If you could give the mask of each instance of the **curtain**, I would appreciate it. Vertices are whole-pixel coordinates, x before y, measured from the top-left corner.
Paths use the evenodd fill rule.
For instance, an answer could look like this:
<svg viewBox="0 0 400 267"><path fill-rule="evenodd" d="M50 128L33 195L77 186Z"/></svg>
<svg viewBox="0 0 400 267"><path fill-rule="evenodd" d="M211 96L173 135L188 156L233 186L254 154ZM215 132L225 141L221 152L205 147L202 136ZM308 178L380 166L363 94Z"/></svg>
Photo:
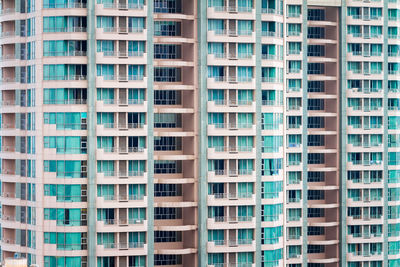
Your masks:
<svg viewBox="0 0 400 267"><path fill-rule="evenodd" d="M220 58L224 57L224 43L209 42L208 45L208 54L213 54L216 56L214 57Z"/></svg>
<svg viewBox="0 0 400 267"><path fill-rule="evenodd" d="M280 147L284 146L283 145L283 136L262 136L262 152L265 153L275 153L279 152Z"/></svg>
<svg viewBox="0 0 400 267"><path fill-rule="evenodd" d="M254 169L253 168L253 160L251 159L239 159L238 163L239 167L239 173L242 174L247 174L251 173Z"/></svg>
<svg viewBox="0 0 400 267"><path fill-rule="evenodd" d="M114 113L100 112L98 112L97 115L97 124L104 124L104 127L107 128L113 128L114 122Z"/></svg>
<svg viewBox="0 0 400 267"><path fill-rule="evenodd" d="M106 55L114 52L114 41L112 40L97 40L96 44L97 46L97 52L105 52Z"/></svg>
<svg viewBox="0 0 400 267"><path fill-rule="evenodd" d="M358 7L348 7L347 10L348 11L347 14L349 16L360 16L361 14L360 8Z"/></svg>
<svg viewBox="0 0 400 267"><path fill-rule="evenodd" d="M253 229L239 229L238 232L238 243L241 244L249 244L252 240L253 242L254 237L254 233Z"/></svg>
<svg viewBox="0 0 400 267"><path fill-rule="evenodd" d="M281 113L262 113L262 129L265 130L278 130L280 125L283 123L283 114Z"/></svg>
<svg viewBox="0 0 400 267"><path fill-rule="evenodd" d="M238 46L238 58L251 58L253 54L253 44L245 43L239 43Z"/></svg>
<svg viewBox="0 0 400 267"><path fill-rule="evenodd" d="M208 22L208 31L215 31L216 34L222 34L224 30L224 20L220 19L209 19Z"/></svg>
<svg viewBox="0 0 400 267"><path fill-rule="evenodd" d="M240 252L237 254L238 260L237 258L239 267L241 265L239 264L253 263L254 261L254 256L253 252Z"/></svg>
<svg viewBox="0 0 400 267"><path fill-rule="evenodd" d="M213 124L217 128L223 127L224 121L224 113L208 113L208 124Z"/></svg>
<svg viewBox="0 0 400 267"><path fill-rule="evenodd" d="M143 54L145 50L145 42L141 41L129 41L128 44L128 52L129 56L139 56L143 55Z"/></svg>
<svg viewBox="0 0 400 267"><path fill-rule="evenodd" d="M389 170L388 175L389 179L388 180L389 183L400 183L400 170Z"/></svg>
<svg viewBox="0 0 400 267"><path fill-rule="evenodd" d="M262 240L263 243L261 244L275 244L279 242L279 238L283 236L283 227L281 226L277 226L279 227L272 227L262 228L263 235L264 237ZM291 227L287 229L295 229L297 228Z"/></svg>
<svg viewBox="0 0 400 267"><path fill-rule="evenodd" d="M129 199L137 200L138 199L143 199L143 198L145 195L145 190L146 188L144 184L130 184L128 185L129 193Z"/></svg>
<svg viewBox="0 0 400 267"><path fill-rule="evenodd" d="M128 211L128 217L130 221L130 222L140 220L138 221L142 221L146 219L145 213L146 215L146 209L144 208L129 208Z"/></svg>
<svg viewBox="0 0 400 267"><path fill-rule="evenodd" d="M113 176L114 174L114 161L110 160L98 160L97 163L97 172L100 173L104 173L104 176Z"/></svg>
<svg viewBox="0 0 400 267"><path fill-rule="evenodd" d="M277 198L279 197L279 193L283 191L283 181L275 181L271 182L263 182L262 185L262 198L265 199Z"/></svg>
<svg viewBox="0 0 400 267"><path fill-rule="evenodd" d="M107 152L111 152L114 147L114 137L112 136L100 136L98 137L97 138L97 148L100 148Z"/></svg>
<svg viewBox="0 0 400 267"><path fill-rule="evenodd" d="M132 32L141 32L143 31L145 22L145 18L141 17L128 17L128 23L129 31Z"/></svg>
<svg viewBox="0 0 400 267"><path fill-rule="evenodd" d="M210 242L214 242L217 244L215 245L222 244L223 244L225 238L224 237L224 230L208 230L208 241Z"/></svg>
<svg viewBox="0 0 400 267"><path fill-rule="evenodd" d="M115 191L115 187L114 185L110 185L104 184L102 185L97 185L97 196L102 197L106 200L112 200L114 199Z"/></svg>
<svg viewBox="0 0 400 267"><path fill-rule="evenodd" d="M108 29L114 28L114 17L108 16L97 16L96 18L96 22L97 28L101 28Z"/></svg>
<svg viewBox="0 0 400 267"><path fill-rule="evenodd" d="M208 253L208 264L210 265L214 265L218 266L224 264L224 253ZM212 0L214 1L216 0Z"/></svg>
<svg viewBox="0 0 400 267"><path fill-rule="evenodd" d="M272 204L270 205L262 205L262 221L276 221L279 219L279 215L283 213L283 205L281 204Z"/></svg>
<svg viewBox="0 0 400 267"><path fill-rule="evenodd" d="M214 78L218 81L223 81L224 73L224 67L222 66L208 66L208 78Z"/></svg>
<svg viewBox="0 0 400 267"><path fill-rule="evenodd" d="M252 8L253 6L253 0L238 0L238 4L239 10L246 11Z"/></svg>
<svg viewBox="0 0 400 267"><path fill-rule="evenodd" d="M262 47L262 53L263 55L267 55L267 59L269 55L270 57L274 58L278 53L276 48L278 47L276 45L268 44L269 45L263 44ZM288 44L297 44L292 42L291 42Z"/></svg>
<svg viewBox="0 0 400 267"><path fill-rule="evenodd" d="M217 152L218 151L223 151L224 147L224 137L222 136L209 136L208 139L208 147L211 148L215 148Z"/></svg>
<svg viewBox="0 0 400 267"><path fill-rule="evenodd" d="M357 36L361 34L361 27L358 25L348 25L347 28L348 34L351 34Z"/></svg>
<svg viewBox="0 0 400 267"><path fill-rule="evenodd" d="M238 213L239 221L245 221L249 219L247 218L253 217L253 207L251 206L238 206Z"/></svg>
<svg viewBox="0 0 400 267"><path fill-rule="evenodd" d="M282 168L282 159L280 158L276 159L262 159L262 175L268 176L277 175L279 174L279 170L283 169Z"/></svg>
<svg viewBox="0 0 400 267"><path fill-rule="evenodd" d="M144 65L128 65L128 75L129 75L128 79L131 80L143 80L144 74Z"/></svg>
<svg viewBox="0 0 400 267"><path fill-rule="evenodd" d="M291 17L296 17L300 16L301 12L301 6L299 5L288 5L288 16Z"/></svg>
<svg viewBox="0 0 400 267"><path fill-rule="evenodd" d="M279 260L281 260L283 256L283 249L279 249L275 250L264 250L263 252L264 264L265 262L264 266L267 267L271 267L278 266L279 264Z"/></svg>
<svg viewBox="0 0 400 267"><path fill-rule="evenodd" d="M224 104L224 100L225 98L224 94L224 90L220 89L209 89L208 92L208 101L213 101L218 105Z"/></svg>
<svg viewBox="0 0 400 267"><path fill-rule="evenodd" d="M238 74L238 81L242 82L246 82L250 81L253 77L253 67L244 67L240 66L237 68Z"/></svg>
<svg viewBox="0 0 400 267"><path fill-rule="evenodd" d="M128 89L128 99L130 104L139 104L143 103L143 102L145 98L145 90L143 89Z"/></svg>
<svg viewBox="0 0 400 267"><path fill-rule="evenodd" d="M129 161L128 162L129 176L141 176L144 171L145 173L145 164L146 162L142 160L131 160Z"/></svg>
<svg viewBox="0 0 400 267"><path fill-rule="evenodd" d="M238 189L239 197L245 197L247 198L251 196L254 192L253 183L249 183L241 182L243 183L238 183Z"/></svg>
<svg viewBox="0 0 400 267"><path fill-rule="evenodd" d="M254 145L254 140L252 136L238 136L237 142L238 144L238 150L241 151L251 151Z"/></svg>
<svg viewBox="0 0 400 267"><path fill-rule="evenodd" d="M253 31L253 22L250 20L238 20L238 35L251 35Z"/></svg>
<svg viewBox="0 0 400 267"><path fill-rule="evenodd" d="M382 35L382 26L370 26L370 28L371 36L374 37Z"/></svg>
<svg viewBox="0 0 400 267"><path fill-rule="evenodd" d="M97 100L103 100L107 103L113 103L114 97L114 88L97 88Z"/></svg>
<svg viewBox="0 0 400 267"><path fill-rule="evenodd" d="M238 128L251 128L253 123L253 113L239 113L237 114L238 118Z"/></svg>

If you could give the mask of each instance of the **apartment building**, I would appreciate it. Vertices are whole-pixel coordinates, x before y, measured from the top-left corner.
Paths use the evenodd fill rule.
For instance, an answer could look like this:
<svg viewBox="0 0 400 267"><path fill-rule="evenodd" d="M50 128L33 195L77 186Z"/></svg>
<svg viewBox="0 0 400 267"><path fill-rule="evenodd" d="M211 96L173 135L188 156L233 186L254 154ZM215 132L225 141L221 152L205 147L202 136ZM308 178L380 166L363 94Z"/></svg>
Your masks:
<svg viewBox="0 0 400 267"><path fill-rule="evenodd" d="M150 267L154 266L209 267L395 267L400 265L400 0L56 0L1 0L0 7L0 122L0 237L1 259L17 257L26 258L29 264L47 267Z"/></svg>

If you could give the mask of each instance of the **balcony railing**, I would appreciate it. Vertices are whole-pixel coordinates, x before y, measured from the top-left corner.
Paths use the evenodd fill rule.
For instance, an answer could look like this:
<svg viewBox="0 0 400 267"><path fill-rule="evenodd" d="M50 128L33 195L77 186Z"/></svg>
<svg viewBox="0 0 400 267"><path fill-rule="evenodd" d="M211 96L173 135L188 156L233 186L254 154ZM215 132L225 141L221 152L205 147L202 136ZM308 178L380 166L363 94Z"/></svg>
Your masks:
<svg viewBox="0 0 400 267"><path fill-rule="evenodd" d="M252 198L253 193L249 192L244 192L240 193L214 193L213 195L215 199L248 199Z"/></svg>
<svg viewBox="0 0 400 267"><path fill-rule="evenodd" d="M103 3L103 7L106 9L133 9L140 10L144 9L144 5L143 4L133 3Z"/></svg>
<svg viewBox="0 0 400 267"><path fill-rule="evenodd" d="M61 51L63 52L57 51L48 51L43 53L43 56L48 57L66 56L86 56L86 51Z"/></svg>
<svg viewBox="0 0 400 267"><path fill-rule="evenodd" d="M102 244L105 249L118 249L122 250L136 248L144 248L144 242L121 242L119 243L106 243Z"/></svg>
<svg viewBox="0 0 400 267"><path fill-rule="evenodd" d="M62 8L86 8L87 6L87 4L85 3L73 2L69 2L67 3L59 3L43 4L43 8L45 9Z"/></svg>
<svg viewBox="0 0 400 267"><path fill-rule="evenodd" d="M251 216L216 216L218 217L214 217L215 222L248 222L252 221L253 217Z"/></svg>
<svg viewBox="0 0 400 267"><path fill-rule="evenodd" d="M141 57L144 55L144 51L109 51L105 51L101 53L103 53L103 56L108 57Z"/></svg>
<svg viewBox="0 0 400 267"><path fill-rule="evenodd" d="M252 146L215 146L211 148L214 148L216 152L250 152L254 149L253 148Z"/></svg>
<svg viewBox="0 0 400 267"><path fill-rule="evenodd" d="M61 28L56 27L54 28L44 28L43 31L45 33L52 33L67 32L71 32L80 33L88 31L86 27L59 27Z"/></svg>
<svg viewBox="0 0 400 267"><path fill-rule="evenodd" d="M262 36L269 37L277 37L277 32L273 31L262 31Z"/></svg>
<svg viewBox="0 0 400 267"><path fill-rule="evenodd" d="M44 99L43 104L54 104L69 105L82 104L86 104L87 102L87 100L85 99L68 99L64 100L48 99L50 100L45 100Z"/></svg>
<svg viewBox="0 0 400 267"><path fill-rule="evenodd" d="M6 15L10 14L17 13L17 12L16 8L5 8L0 10L0 15Z"/></svg>
<svg viewBox="0 0 400 267"><path fill-rule="evenodd" d="M52 75L46 74L50 76L46 76L42 77L47 81L52 80L73 80L78 81L87 80L87 76L85 75Z"/></svg>

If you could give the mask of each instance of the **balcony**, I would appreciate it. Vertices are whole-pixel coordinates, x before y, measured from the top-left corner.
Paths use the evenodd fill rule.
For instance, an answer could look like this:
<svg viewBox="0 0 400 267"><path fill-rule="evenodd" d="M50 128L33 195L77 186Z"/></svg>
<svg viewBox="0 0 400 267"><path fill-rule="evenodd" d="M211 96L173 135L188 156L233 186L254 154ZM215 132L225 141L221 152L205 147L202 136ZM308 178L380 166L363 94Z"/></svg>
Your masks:
<svg viewBox="0 0 400 267"><path fill-rule="evenodd" d="M207 250L210 252L216 253L221 252L239 252L251 250L251 251L255 251L255 241L251 239L231 239L227 240L219 240L209 241L207 244ZM237 266L241 266L243 265L239 265Z"/></svg>
<svg viewBox="0 0 400 267"><path fill-rule="evenodd" d="M128 10L142 10L144 9L144 5L139 3L104 3L102 4L104 9L111 9Z"/></svg>
<svg viewBox="0 0 400 267"><path fill-rule="evenodd" d="M87 55L87 52L85 51L80 51L76 50L78 51L74 51L56 52L57 51L44 52L43 55L45 57L82 57Z"/></svg>
<svg viewBox="0 0 400 267"><path fill-rule="evenodd" d="M82 33L87 32L87 28L85 27L62 27L60 28L44 28L43 31L44 34L59 33Z"/></svg>
<svg viewBox="0 0 400 267"><path fill-rule="evenodd" d="M87 3L71 2L67 2L69 3L59 3L43 4L43 9L65 9L74 8L72 9L81 8L85 8L87 7Z"/></svg>
<svg viewBox="0 0 400 267"><path fill-rule="evenodd" d="M136 218L137 219L131 218L121 218L119 219L103 219L99 221L97 221L98 227L100 228L104 227L104 229L107 229L108 226L112 227L119 226L125 227L126 226L133 226L137 228L140 227L144 227L146 222L144 219Z"/></svg>
<svg viewBox="0 0 400 267"><path fill-rule="evenodd" d="M54 75L46 76L44 75L43 79L46 81L58 81L62 80L75 81L82 81L87 80L87 76L85 75L60 75L62 76ZM48 73L47 75L49 75Z"/></svg>

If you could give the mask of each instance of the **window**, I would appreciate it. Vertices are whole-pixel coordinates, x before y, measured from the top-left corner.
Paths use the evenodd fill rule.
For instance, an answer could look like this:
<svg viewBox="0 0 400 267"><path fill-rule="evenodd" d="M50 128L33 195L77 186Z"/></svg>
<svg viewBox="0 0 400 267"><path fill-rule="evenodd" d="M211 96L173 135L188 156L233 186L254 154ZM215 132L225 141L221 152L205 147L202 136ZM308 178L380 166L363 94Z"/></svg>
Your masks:
<svg viewBox="0 0 400 267"><path fill-rule="evenodd" d="M155 208L154 209L154 219L157 220L170 220L181 219L182 217L182 208L165 208L157 207Z"/></svg>
<svg viewBox="0 0 400 267"><path fill-rule="evenodd" d="M177 105L181 104L181 91L171 90L155 90L154 93L154 104L157 105Z"/></svg>
<svg viewBox="0 0 400 267"><path fill-rule="evenodd" d="M181 1L177 0L154 0L154 13L181 13L181 9L182 9L181 5Z"/></svg>
<svg viewBox="0 0 400 267"><path fill-rule="evenodd" d="M154 67L154 81L157 82L180 82L181 80L181 69L179 68L174 68L164 67L160 68L156 67L155 69Z"/></svg>
<svg viewBox="0 0 400 267"><path fill-rule="evenodd" d="M182 263L182 256L180 255L163 255L155 254L154 257L154 265L181 265Z"/></svg>
<svg viewBox="0 0 400 267"><path fill-rule="evenodd" d="M324 57L325 55L325 46L321 45L308 45L307 48L307 56L318 57Z"/></svg>
<svg viewBox="0 0 400 267"><path fill-rule="evenodd" d="M279 193L283 191L283 182L281 181L275 181L271 182L262 182L262 188L261 190L263 199L267 199L278 198L279 194Z"/></svg>
<svg viewBox="0 0 400 267"><path fill-rule="evenodd" d="M160 184L156 183L158 184L154 184L154 197L167 197L178 196L182 196L182 185L176 184Z"/></svg>
<svg viewBox="0 0 400 267"><path fill-rule="evenodd" d="M154 128L180 128L182 125L182 118L181 114L171 113L155 113L154 116Z"/></svg>
<svg viewBox="0 0 400 267"><path fill-rule="evenodd" d="M181 34L181 22L173 21L155 21L154 24L154 35L157 36L180 36Z"/></svg>
<svg viewBox="0 0 400 267"><path fill-rule="evenodd" d="M311 200L321 200L325 199L325 195L323 190L309 190L307 191L308 193L308 198L306 199Z"/></svg>
<svg viewBox="0 0 400 267"><path fill-rule="evenodd" d="M85 104L87 99L87 90L82 88L60 88L54 89L50 88L46 88L44 89L43 98L43 104Z"/></svg>
<svg viewBox="0 0 400 267"><path fill-rule="evenodd" d="M181 47L180 45L164 44L154 44L154 58L157 59L177 59L181 58Z"/></svg>
<svg viewBox="0 0 400 267"><path fill-rule="evenodd" d="M182 149L182 138L180 137L154 137L154 150L157 151L177 151Z"/></svg>
<svg viewBox="0 0 400 267"><path fill-rule="evenodd" d="M181 242L182 240L182 232L178 231L155 231L154 234L154 242L158 243L167 242Z"/></svg>
<svg viewBox="0 0 400 267"><path fill-rule="evenodd" d="M59 1L55 2L55 1L54 1L47 0L43 1L43 7L44 9L51 8L81 8L86 7L86 0L69 0ZM32 2L34 2L33 0Z"/></svg>
<svg viewBox="0 0 400 267"><path fill-rule="evenodd" d="M283 227L281 226L277 227L275 227L261 228L261 240L262 244L275 244L279 242L279 238L282 237L283 233Z"/></svg>
<svg viewBox="0 0 400 267"><path fill-rule="evenodd" d="M308 102L307 110L324 110L324 99L308 99L307 104Z"/></svg>
<svg viewBox="0 0 400 267"><path fill-rule="evenodd" d="M307 153L308 159L308 164L324 164L325 162L325 154L321 153L309 153L308 155Z"/></svg>
<svg viewBox="0 0 400 267"><path fill-rule="evenodd" d="M323 227L316 227L308 226L307 229L307 235L313 236L314 235L324 235L325 233L325 228Z"/></svg>
<svg viewBox="0 0 400 267"><path fill-rule="evenodd" d="M301 14L301 6L299 5L288 5L287 8L287 16L290 17L299 17Z"/></svg>
<svg viewBox="0 0 400 267"><path fill-rule="evenodd" d="M308 135L307 138L307 145L310 146L324 146L325 144L325 136L321 135Z"/></svg>
<svg viewBox="0 0 400 267"><path fill-rule="evenodd" d="M325 215L324 209L318 208L308 208L307 211L307 217L309 218L324 217Z"/></svg>
<svg viewBox="0 0 400 267"><path fill-rule="evenodd" d="M71 16L50 16L48 17L43 17L43 32L84 32L86 31L87 23L87 18L85 17Z"/></svg>
<svg viewBox="0 0 400 267"><path fill-rule="evenodd" d="M182 162L180 161L160 160L155 160L154 163L154 173L157 174L166 174L181 173L182 171Z"/></svg>
<svg viewBox="0 0 400 267"><path fill-rule="evenodd" d="M307 248L307 253L324 253L325 251L325 246L321 245L308 245Z"/></svg>
<svg viewBox="0 0 400 267"><path fill-rule="evenodd" d="M324 63L308 63L307 75L308 74L324 74L325 67Z"/></svg>
<svg viewBox="0 0 400 267"><path fill-rule="evenodd" d="M308 31L307 38L320 39L324 39L325 37L325 28L319 27L308 27Z"/></svg>
<svg viewBox="0 0 400 267"><path fill-rule="evenodd" d="M87 47L87 42L85 41L69 40L52 40L50 41L43 41L43 56L84 56L86 55Z"/></svg>
<svg viewBox="0 0 400 267"><path fill-rule="evenodd" d="M325 127L325 123L323 122L325 122L324 117L309 117L307 118L308 122L308 128L323 128Z"/></svg>
<svg viewBox="0 0 400 267"><path fill-rule="evenodd" d="M323 9L308 9L307 19L311 21L321 21L325 20L325 10Z"/></svg>

